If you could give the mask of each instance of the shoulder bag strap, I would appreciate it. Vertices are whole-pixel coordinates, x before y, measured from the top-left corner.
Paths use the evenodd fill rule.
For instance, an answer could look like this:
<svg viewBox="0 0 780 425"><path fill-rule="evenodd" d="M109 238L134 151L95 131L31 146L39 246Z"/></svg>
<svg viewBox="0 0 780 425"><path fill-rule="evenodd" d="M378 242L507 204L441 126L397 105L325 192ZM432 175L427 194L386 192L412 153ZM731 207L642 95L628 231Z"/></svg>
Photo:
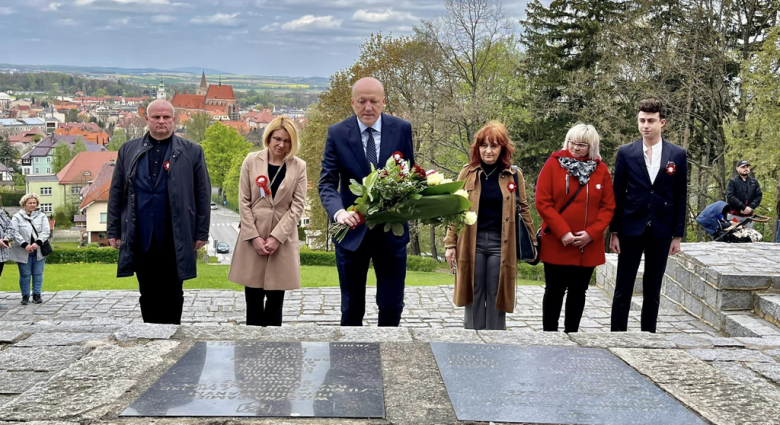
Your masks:
<svg viewBox="0 0 780 425"><path fill-rule="evenodd" d="M41 239L39 238L37 230L36 230L32 221L33 220L27 219L29 218L24 217L29 223L30 224L32 229L35 234L37 240Z"/></svg>
<svg viewBox="0 0 780 425"><path fill-rule="evenodd" d="M578 188L574 194L558 212L561 214L566 210L568 206L570 206L585 185L580 184ZM546 230L546 228L542 228L540 234L544 234Z"/></svg>

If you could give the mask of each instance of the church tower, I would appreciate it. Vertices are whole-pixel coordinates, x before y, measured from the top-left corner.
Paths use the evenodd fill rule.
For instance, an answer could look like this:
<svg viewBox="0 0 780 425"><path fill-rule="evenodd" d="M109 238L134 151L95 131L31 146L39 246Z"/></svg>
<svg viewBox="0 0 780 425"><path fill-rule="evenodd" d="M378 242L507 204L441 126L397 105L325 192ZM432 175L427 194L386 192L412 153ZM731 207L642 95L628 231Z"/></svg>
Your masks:
<svg viewBox="0 0 780 425"><path fill-rule="evenodd" d="M200 85L197 90L195 94L204 96L207 94L208 88L206 81L205 70L204 70L202 74Z"/></svg>
<svg viewBox="0 0 780 425"><path fill-rule="evenodd" d="M166 99L167 97L163 80L161 79L160 83L157 90L157 99Z"/></svg>

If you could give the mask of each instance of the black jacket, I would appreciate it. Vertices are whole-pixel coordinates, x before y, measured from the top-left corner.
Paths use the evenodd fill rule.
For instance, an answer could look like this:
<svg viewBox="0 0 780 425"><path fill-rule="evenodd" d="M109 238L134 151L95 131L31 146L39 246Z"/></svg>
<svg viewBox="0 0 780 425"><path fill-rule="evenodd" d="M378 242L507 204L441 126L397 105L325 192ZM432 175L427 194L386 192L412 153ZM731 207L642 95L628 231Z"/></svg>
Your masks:
<svg viewBox="0 0 780 425"><path fill-rule="evenodd" d="M197 274L194 246L196 240L208 241L210 218L210 201L211 187L202 148L198 145L173 134L167 183L174 243L176 254L179 279L184 280L195 278ZM109 193L107 233L108 238L121 239L117 277L132 276L135 271L134 258L132 250L135 241L137 224L135 184L136 171L139 158L152 148L148 132L144 137L127 142L119 150Z"/></svg>
<svg viewBox="0 0 780 425"><path fill-rule="evenodd" d="M727 200L733 215L739 215L741 211L748 207L754 210L760 205L762 198L762 192L759 183L755 178L748 176L747 180L743 181L741 177L738 175L729 180L727 188Z"/></svg>

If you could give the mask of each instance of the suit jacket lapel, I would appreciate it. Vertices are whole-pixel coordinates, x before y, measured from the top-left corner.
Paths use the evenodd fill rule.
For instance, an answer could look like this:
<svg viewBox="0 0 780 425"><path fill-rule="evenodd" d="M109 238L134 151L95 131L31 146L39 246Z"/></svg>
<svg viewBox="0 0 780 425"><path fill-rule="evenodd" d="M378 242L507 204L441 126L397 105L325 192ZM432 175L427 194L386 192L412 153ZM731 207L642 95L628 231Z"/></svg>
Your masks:
<svg viewBox="0 0 780 425"><path fill-rule="evenodd" d="M285 173L285 177L278 189L277 193L273 193L273 204L276 205L284 196L295 184L294 180L297 179L297 169L293 157L285 161L286 170Z"/></svg>
<svg viewBox="0 0 780 425"><path fill-rule="evenodd" d="M635 156L636 162L642 171L649 186L652 184L645 160L645 158L642 139L635 142L635 152L636 150Z"/></svg>
<svg viewBox="0 0 780 425"><path fill-rule="evenodd" d="M668 142L664 139L661 144L662 146L662 154L661 159L660 166L655 182L657 183L661 175L666 172L666 165L668 164L671 154L671 149Z"/></svg>
<svg viewBox="0 0 780 425"><path fill-rule="evenodd" d="M348 142L359 165L364 175L368 175L370 172L370 167L366 158L362 142L362 136L360 132L360 128L358 124L356 114L351 119L347 121L347 126L349 127L348 136Z"/></svg>
<svg viewBox="0 0 780 425"><path fill-rule="evenodd" d="M396 133L393 120L388 119L386 114L382 113L382 127L380 151L378 157L378 166L383 167L390 155L395 151L396 143Z"/></svg>

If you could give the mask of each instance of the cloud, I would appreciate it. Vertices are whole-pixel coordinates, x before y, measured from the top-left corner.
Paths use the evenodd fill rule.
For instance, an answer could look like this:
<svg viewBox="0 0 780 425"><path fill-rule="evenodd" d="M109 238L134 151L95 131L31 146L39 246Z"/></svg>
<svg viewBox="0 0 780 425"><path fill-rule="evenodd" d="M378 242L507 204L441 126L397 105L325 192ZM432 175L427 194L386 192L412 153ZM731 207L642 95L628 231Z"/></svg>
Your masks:
<svg viewBox="0 0 780 425"><path fill-rule="evenodd" d="M59 9L62 5L62 3L59 3L51 2L46 9L43 10L47 11L58 11Z"/></svg>
<svg viewBox="0 0 780 425"><path fill-rule="evenodd" d="M177 21L177 18L169 15L158 15L151 17L151 22L156 23L172 23Z"/></svg>
<svg viewBox="0 0 780 425"><path fill-rule="evenodd" d="M76 6L84 6L89 5L97 1L98 0L75 0L77 1L73 4Z"/></svg>
<svg viewBox="0 0 780 425"><path fill-rule="evenodd" d="M57 24L63 26L75 26L79 25L79 22L73 19L69 18L67 19L59 19L54 22Z"/></svg>
<svg viewBox="0 0 780 425"><path fill-rule="evenodd" d="M409 12L392 11L392 8L383 10L379 10L372 12L362 9L355 12L352 17L352 20L357 21L373 23L406 21L419 20Z"/></svg>
<svg viewBox="0 0 780 425"><path fill-rule="evenodd" d="M194 24L214 25L225 26L235 26L240 25L236 19L240 12L238 13L228 14L218 13L214 15L203 17L196 17L191 19L190 22Z"/></svg>
<svg viewBox="0 0 780 425"><path fill-rule="evenodd" d="M332 16L324 16L316 17L312 15L306 15L300 18L290 21L281 25L281 28L286 31L304 31L316 29L329 29L340 28L343 21L342 19L336 19Z"/></svg>
<svg viewBox="0 0 780 425"><path fill-rule="evenodd" d="M122 18L120 19L111 19L110 22L111 24L116 26L123 25L127 25L129 22L129 18Z"/></svg>
<svg viewBox="0 0 780 425"><path fill-rule="evenodd" d="M9 7L0 7L0 15L10 15L14 13L15 13L13 9Z"/></svg>

